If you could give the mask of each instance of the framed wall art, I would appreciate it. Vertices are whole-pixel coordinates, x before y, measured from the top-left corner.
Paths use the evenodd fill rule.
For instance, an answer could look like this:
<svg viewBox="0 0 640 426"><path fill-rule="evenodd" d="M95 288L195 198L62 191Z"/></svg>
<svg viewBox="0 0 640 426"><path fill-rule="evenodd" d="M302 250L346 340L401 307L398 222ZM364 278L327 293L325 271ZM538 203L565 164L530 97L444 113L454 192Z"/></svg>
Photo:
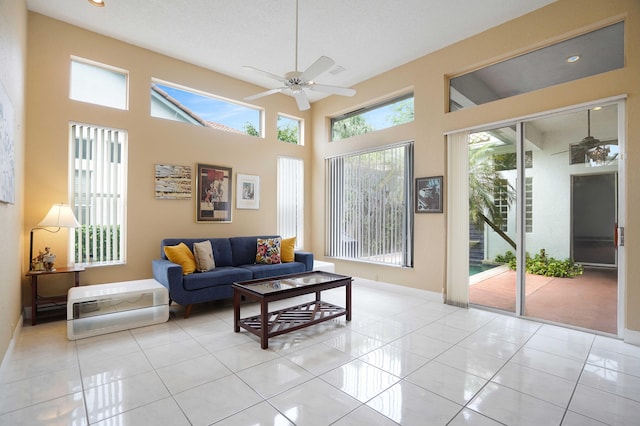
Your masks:
<svg viewBox="0 0 640 426"><path fill-rule="evenodd" d="M231 222L232 218L232 168L211 165L197 164L197 182L196 222Z"/></svg>
<svg viewBox="0 0 640 426"><path fill-rule="evenodd" d="M14 132L15 120L13 107L10 101L9 96L0 82L0 202L14 204L15 202L15 183Z"/></svg>
<svg viewBox="0 0 640 426"><path fill-rule="evenodd" d="M164 164L155 164L155 198L169 200L184 200L191 199L192 195L192 170L191 166L168 165Z"/></svg>
<svg viewBox="0 0 640 426"><path fill-rule="evenodd" d="M430 177L416 178L415 187L415 213L443 213L443 176Z"/></svg>
<svg viewBox="0 0 640 426"><path fill-rule="evenodd" d="M241 209L259 209L260 193L260 177L253 175L238 174L236 176L237 185L236 196L236 208Z"/></svg>

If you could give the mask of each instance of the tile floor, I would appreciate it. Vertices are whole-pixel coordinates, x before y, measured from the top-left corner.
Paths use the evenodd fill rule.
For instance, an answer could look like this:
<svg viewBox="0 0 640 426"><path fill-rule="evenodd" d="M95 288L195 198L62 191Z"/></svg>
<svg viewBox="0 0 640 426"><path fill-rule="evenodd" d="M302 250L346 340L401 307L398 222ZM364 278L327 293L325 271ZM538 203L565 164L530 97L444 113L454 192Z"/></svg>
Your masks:
<svg viewBox="0 0 640 426"><path fill-rule="evenodd" d="M245 332L232 332L233 311L229 302L197 306L188 320L181 318L182 307L172 307L175 315L168 323L68 342L64 321L24 327L0 373L0 425L373 425L569 425L640 425L640 348L615 339L473 309L465 310L443 305L436 294L358 279L353 284L353 320L349 324L342 318L271 339L268 350L262 350L257 339ZM344 288L325 292L323 299L339 305L344 302ZM247 303L242 306L242 316L258 313L256 304Z"/></svg>

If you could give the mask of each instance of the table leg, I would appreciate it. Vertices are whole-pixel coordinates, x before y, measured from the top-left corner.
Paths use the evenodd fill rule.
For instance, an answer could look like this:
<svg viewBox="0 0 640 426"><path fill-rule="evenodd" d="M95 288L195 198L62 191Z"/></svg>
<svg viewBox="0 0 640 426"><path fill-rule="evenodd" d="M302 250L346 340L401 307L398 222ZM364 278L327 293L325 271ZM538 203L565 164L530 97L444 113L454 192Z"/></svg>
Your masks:
<svg viewBox="0 0 640 426"><path fill-rule="evenodd" d="M31 278L31 325L34 326L37 324L37 306L36 302L37 294L37 275L32 275Z"/></svg>
<svg viewBox="0 0 640 426"><path fill-rule="evenodd" d="M75 277L74 284L75 287L79 287L80 283L80 273L81 272L77 271L75 272L74 273Z"/></svg>
<svg viewBox="0 0 640 426"><path fill-rule="evenodd" d="M234 309L234 331L239 333L240 329L239 323L240 319L240 305L241 297L239 293L239 292L234 289L233 303Z"/></svg>
<svg viewBox="0 0 640 426"><path fill-rule="evenodd" d="M347 321L351 321L351 302L352 304L351 295L351 281L349 281L346 285L346 311L347 311L346 315L346 319Z"/></svg>
<svg viewBox="0 0 640 426"><path fill-rule="evenodd" d="M268 304L263 298L261 301L261 308L260 312L261 318L261 349L268 349L268 335L269 331L268 318Z"/></svg>

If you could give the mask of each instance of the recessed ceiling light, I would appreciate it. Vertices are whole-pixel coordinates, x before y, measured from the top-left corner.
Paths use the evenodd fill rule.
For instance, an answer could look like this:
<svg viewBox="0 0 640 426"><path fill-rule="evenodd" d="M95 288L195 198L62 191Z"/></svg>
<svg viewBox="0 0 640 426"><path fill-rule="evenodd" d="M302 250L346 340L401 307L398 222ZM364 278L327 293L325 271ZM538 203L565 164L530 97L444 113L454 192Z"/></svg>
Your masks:
<svg viewBox="0 0 640 426"><path fill-rule="evenodd" d="M565 60L569 63L573 63L578 61L582 58L578 55L574 55L569 57Z"/></svg>
<svg viewBox="0 0 640 426"><path fill-rule="evenodd" d="M98 7L104 7L105 5L104 0L88 0L91 5Z"/></svg>
<svg viewBox="0 0 640 426"><path fill-rule="evenodd" d="M595 107L591 110L593 111L597 111L602 109L602 107L600 106L596 106L598 107Z"/></svg>

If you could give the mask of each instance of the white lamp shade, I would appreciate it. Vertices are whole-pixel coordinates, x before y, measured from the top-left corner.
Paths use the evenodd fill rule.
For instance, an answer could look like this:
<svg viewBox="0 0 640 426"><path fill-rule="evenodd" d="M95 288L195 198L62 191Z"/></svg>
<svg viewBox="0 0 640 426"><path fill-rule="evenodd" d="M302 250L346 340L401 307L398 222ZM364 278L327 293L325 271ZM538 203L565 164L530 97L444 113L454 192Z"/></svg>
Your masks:
<svg viewBox="0 0 640 426"><path fill-rule="evenodd" d="M63 204L54 204L45 217L37 226L42 227L59 227L72 228L79 227L80 225L69 205Z"/></svg>

